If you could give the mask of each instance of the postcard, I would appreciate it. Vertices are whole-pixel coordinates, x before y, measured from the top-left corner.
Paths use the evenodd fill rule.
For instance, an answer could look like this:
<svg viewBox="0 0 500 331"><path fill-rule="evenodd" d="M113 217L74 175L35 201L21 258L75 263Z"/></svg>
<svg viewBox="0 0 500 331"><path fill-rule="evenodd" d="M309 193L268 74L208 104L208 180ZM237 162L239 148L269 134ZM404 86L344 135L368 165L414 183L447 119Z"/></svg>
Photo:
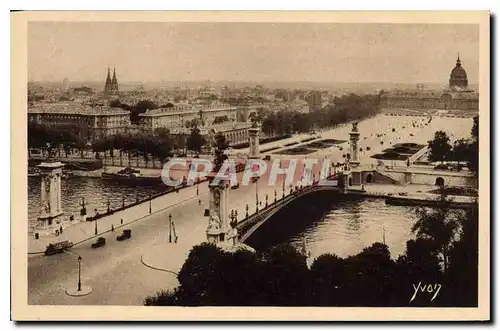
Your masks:
<svg viewBox="0 0 500 331"><path fill-rule="evenodd" d="M11 13L12 39L11 75L12 197L11 239L12 320L214 321L488 321L490 317L490 44L489 11L371 12L147 12L27 11Z"/></svg>

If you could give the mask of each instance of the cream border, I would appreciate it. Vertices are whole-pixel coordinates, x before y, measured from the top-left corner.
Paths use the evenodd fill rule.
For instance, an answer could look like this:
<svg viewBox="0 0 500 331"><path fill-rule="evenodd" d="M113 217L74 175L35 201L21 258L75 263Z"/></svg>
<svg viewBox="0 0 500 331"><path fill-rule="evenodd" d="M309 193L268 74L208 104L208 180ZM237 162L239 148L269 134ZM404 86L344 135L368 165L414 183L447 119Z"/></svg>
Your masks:
<svg viewBox="0 0 500 331"><path fill-rule="evenodd" d="M189 321L206 320L391 320L490 320L490 133L490 24L488 11L347 11L340 12L326 11L294 12L290 11L216 12L208 11L148 12L116 11L110 12L41 11L11 13L11 178L12 184L11 189L11 284L12 320L185 320ZM27 99L27 21L52 21L129 21L214 22L300 22L357 23L430 23L480 24L480 73L479 77L480 95L480 173L479 282L479 308L304 308L224 307L210 308L99 306L28 306L27 301L27 211L26 206L27 196L26 109Z"/></svg>

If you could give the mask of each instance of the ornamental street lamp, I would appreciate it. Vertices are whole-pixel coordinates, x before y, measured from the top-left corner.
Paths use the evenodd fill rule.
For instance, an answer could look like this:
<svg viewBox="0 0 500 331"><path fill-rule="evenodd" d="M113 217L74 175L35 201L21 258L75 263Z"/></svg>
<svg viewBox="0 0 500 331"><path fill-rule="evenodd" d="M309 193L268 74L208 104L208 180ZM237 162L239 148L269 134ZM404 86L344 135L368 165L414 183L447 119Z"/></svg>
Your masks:
<svg viewBox="0 0 500 331"><path fill-rule="evenodd" d="M95 235L99 234L98 233L98 229L97 227L98 217L97 219L98 213L97 208L94 209L95 215Z"/></svg>
<svg viewBox="0 0 500 331"><path fill-rule="evenodd" d="M107 206L107 212L109 215L110 211L110 202L109 197L106 204Z"/></svg>
<svg viewBox="0 0 500 331"><path fill-rule="evenodd" d="M77 259L78 261L78 278L77 291L81 291L81 263L82 257L79 255Z"/></svg>
<svg viewBox="0 0 500 331"><path fill-rule="evenodd" d="M198 197L199 193L199 179L197 181L196 190L196 194Z"/></svg>
<svg viewBox="0 0 500 331"><path fill-rule="evenodd" d="M149 194L149 214L153 213L152 212L152 194L150 189Z"/></svg>
<svg viewBox="0 0 500 331"><path fill-rule="evenodd" d="M80 212L81 216L85 216L86 214L85 200L83 196L82 198L82 207Z"/></svg>
<svg viewBox="0 0 500 331"><path fill-rule="evenodd" d="M274 202L278 201L277 200L277 193L275 188L274 190Z"/></svg>
<svg viewBox="0 0 500 331"><path fill-rule="evenodd" d="M173 242L172 241L172 216L173 215L169 214L169 243Z"/></svg>
<svg viewBox="0 0 500 331"><path fill-rule="evenodd" d="M282 198L286 197L285 196L285 179L283 179L283 185L282 190L283 190L282 194Z"/></svg>
<svg viewBox="0 0 500 331"><path fill-rule="evenodd" d="M265 205L267 209L268 203L268 194L266 194L265 197Z"/></svg>
<svg viewBox="0 0 500 331"><path fill-rule="evenodd" d="M122 199L122 208L125 208L125 196L123 196Z"/></svg>
<svg viewBox="0 0 500 331"><path fill-rule="evenodd" d="M256 185L256 213L258 213L259 209L258 207L259 203L258 188L258 180L257 178Z"/></svg>
<svg viewBox="0 0 500 331"><path fill-rule="evenodd" d="M137 188L136 190L136 203L140 202L139 201L139 198Z"/></svg>
<svg viewBox="0 0 500 331"><path fill-rule="evenodd" d="M246 217L247 219L249 215L248 212L249 207L247 203L246 205L246 209L245 207L246 211Z"/></svg>

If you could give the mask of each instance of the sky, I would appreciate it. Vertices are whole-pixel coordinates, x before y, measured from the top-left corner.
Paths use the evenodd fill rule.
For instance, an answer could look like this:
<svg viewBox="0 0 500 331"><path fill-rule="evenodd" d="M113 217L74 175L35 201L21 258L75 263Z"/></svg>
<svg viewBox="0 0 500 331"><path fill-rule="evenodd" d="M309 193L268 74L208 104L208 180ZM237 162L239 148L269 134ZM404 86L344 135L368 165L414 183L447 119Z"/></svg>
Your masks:
<svg viewBox="0 0 500 331"><path fill-rule="evenodd" d="M147 22L30 22L28 26L28 80L33 81L61 81L66 77L71 81L104 81L108 67L116 67L119 82L195 81L206 80L216 81L349 82L424 83L447 83L458 53L469 78L469 84L477 84L479 72L479 25L426 24L266 23L179 23Z"/></svg>

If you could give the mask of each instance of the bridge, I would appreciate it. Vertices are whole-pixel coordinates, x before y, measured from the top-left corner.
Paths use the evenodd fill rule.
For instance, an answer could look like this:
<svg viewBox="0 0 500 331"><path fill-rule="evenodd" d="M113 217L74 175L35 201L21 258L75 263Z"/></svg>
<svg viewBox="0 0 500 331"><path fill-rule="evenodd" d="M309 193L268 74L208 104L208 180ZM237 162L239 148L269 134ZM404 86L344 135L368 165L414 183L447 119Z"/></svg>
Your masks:
<svg viewBox="0 0 500 331"><path fill-rule="evenodd" d="M280 210L289 204L303 196L322 191L332 191L339 192L343 191L339 187L330 185L319 185L318 181L311 184L312 185L301 187L291 188L287 195L285 192L279 200L276 196L274 202L265 205L263 209L255 211L253 214L247 215L242 220L237 223L236 228L238 231L238 240L243 243L263 224L270 218ZM328 180L334 180L337 176L335 175L328 178Z"/></svg>

